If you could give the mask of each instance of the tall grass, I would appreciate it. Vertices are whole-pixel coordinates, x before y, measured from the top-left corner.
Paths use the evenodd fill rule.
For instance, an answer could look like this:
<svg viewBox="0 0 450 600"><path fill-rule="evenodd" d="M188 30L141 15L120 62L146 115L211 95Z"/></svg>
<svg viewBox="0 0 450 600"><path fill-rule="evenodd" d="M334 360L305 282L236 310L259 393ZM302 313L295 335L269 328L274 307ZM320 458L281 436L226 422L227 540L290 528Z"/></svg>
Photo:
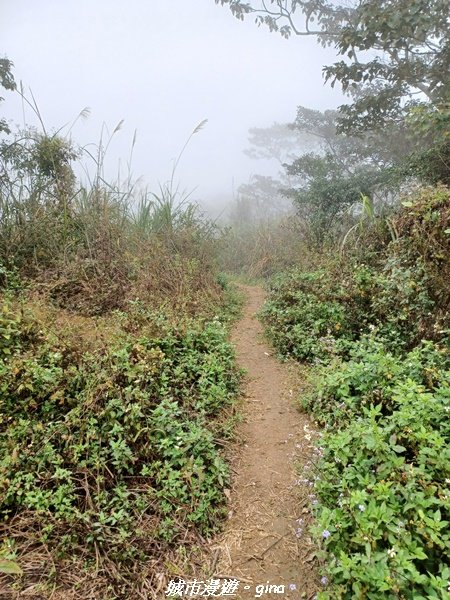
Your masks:
<svg viewBox="0 0 450 600"><path fill-rule="evenodd" d="M133 137L127 176L109 182L105 175L106 156L112 140L122 127L121 121L110 134L104 127L98 145L76 148L68 135L57 132L49 135L42 122L42 132L29 128L2 142L0 148L0 262L7 269L17 268L21 274L38 281L51 290L52 296L65 307L95 314L115 308L122 308L131 297L139 292L157 296L185 294L186 286L181 283L188 276L192 285L214 290L212 247L215 241L215 227L202 214L189 193L176 183L177 167L191 139L206 124L204 120L191 133L174 162L169 181L159 185L157 192L139 189L131 174L131 161L137 135ZM75 168L85 170L84 183L74 176Z"/></svg>

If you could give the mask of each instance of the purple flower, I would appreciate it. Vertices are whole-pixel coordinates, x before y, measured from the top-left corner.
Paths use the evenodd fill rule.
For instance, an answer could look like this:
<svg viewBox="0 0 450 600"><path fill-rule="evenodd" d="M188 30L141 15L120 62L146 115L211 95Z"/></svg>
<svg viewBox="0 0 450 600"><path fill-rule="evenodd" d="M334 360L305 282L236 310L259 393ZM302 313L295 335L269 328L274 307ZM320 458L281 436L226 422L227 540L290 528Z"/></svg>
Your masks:
<svg viewBox="0 0 450 600"><path fill-rule="evenodd" d="M301 537L302 533L303 533L303 529L301 528L297 528L296 531L296 535L298 538Z"/></svg>
<svg viewBox="0 0 450 600"><path fill-rule="evenodd" d="M293 591L297 590L297 587L295 583L291 583L290 585L289 583L289 590Z"/></svg>
<svg viewBox="0 0 450 600"><path fill-rule="evenodd" d="M328 578L325 576L323 576L320 581L323 586L326 586L328 583Z"/></svg>
<svg viewBox="0 0 450 600"><path fill-rule="evenodd" d="M329 538L331 534L328 529L327 531L327 529L322 532L322 537L325 539Z"/></svg>

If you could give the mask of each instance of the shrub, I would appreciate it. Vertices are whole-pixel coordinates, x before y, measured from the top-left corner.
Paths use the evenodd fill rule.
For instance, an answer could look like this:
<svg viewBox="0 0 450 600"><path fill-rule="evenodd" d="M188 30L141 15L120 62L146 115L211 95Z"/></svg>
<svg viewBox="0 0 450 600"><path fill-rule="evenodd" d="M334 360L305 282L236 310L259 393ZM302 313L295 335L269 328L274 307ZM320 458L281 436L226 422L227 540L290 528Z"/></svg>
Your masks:
<svg viewBox="0 0 450 600"><path fill-rule="evenodd" d="M337 359L331 364L314 370L311 377L313 392L306 394L302 401L303 407L313 414L322 425L335 426L349 425L358 413L372 406L378 406L384 416L392 413L394 406L392 398L393 391L400 381L407 384L422 386L431 391L442 381L446 369L450 368L450 351L444 346L439 346L429 342L424 342L399 360L376 335L362 337L358 342L352 343L349 349L349 356L345 360Z"/></svg>
<svg viewBox="0 0 450 600"><path fill-rule="evenodd" d="M328 360L334 355L346 356L349 344L374 328L386 346L397 354L412 349L424 339L440 342L449 336L450 320L448 282L450 275L450 235L446 233L450 211L448 204L448 190L440 188L434 192L423 192L407 203L393 221L398 237L381 252L363 251L367 261L363 261L356 255L333 256L322 259L320 269L310 272L294 269L278 276L269 286L269 296L261 315L269 337L282 355L309 361Z"/></svg>
<svg viewBox="0 0 450 600"><path fill-rule="evenodd" d="M291 356L297 359L306 360L322 359L330 356L334 351L336 340L340 338L351 334L350 326L343 305L333 299L337 294L329 289L325 271L320 271L304 274L294 270L278 277L272 282L269 297L265 304L261 313L262 319L266 326L267 335L283 356Z"/></svg>
<svg viewBox="0 0 450 600"><path fill-rule="evenodd" d="M262 315L269 336L281 354L320 364L311 371L309 391L302 400L302 404L324 428L317 453L316 476L310 483L315 486L316 533L322 540L326 589L317 595L319 599L387 598L408 600L448 598L450 575L449 499L450 495L450 337L449 302L450 252L448 188L426 189L404 202L401 211L389 222L394 236L388 245L378 244L375 236L363 251L348 252L339 259L333 256L322 260L322 270L309 273L295 271L283 274L271 285L268 301Z"/></svg>
<svg viewBox="0 0 450 600"><path fill-rule="evenodd" d="M447 311L450 305L450 292L448 284L450 277L450 193L449 188L441 186L434 188L426 188L420 191L410 199L403 201L403 208L396 217L395 222L399 237L399 243L406 257L413 262L419 258L428 278L428 287L430 295L442 311Z"/></svg>
<svg viewBox="0 0 450 600"><path fill-rule="evenodd" d="M446 598L450 568L449 502L450 492L450 432L448 414L450 410L450 363L448 351L427 345L406 356L401 365L388 353L384 358L382 347L364 349L360 347L350 363L337 363L332 370L320 375L317 405L310 397L309 406L328 425L320 443L321 458L316 466L321 476L315 480L315 492L317 496L317 532L329 531L323 544L328 562L327 570L331 583L329 590L318 595L321 599L334 598L377 597L414 599L419 598Z"/></svg>
<svg viewBox="0 0 450 600"><path fill-rule="evenodd" d="M207 533L216 529L223 506L223 489L228 479L228 470L215 440L221 430L221 411L232 402L237 390L239 375L235 368L233 350L226 338L226 331L218 320L201 322L186 318L178 324L171 323L165 315L147 311L143 306L132 308L141 317L140 336L126 331L128 322L133 320L132 312L121 316L123 328L119 341L90 352L79 352L77 339L70 346L62 334L42 331L29 315L22 315L11 301L1 321L0 347L7 352L0 359L0 515L9 540L22 554L29 545L45 545L55 560L69 555L93 565L98 558L118 564L122 586L135 560L158 559L160 550L195 533Z"/></svg>

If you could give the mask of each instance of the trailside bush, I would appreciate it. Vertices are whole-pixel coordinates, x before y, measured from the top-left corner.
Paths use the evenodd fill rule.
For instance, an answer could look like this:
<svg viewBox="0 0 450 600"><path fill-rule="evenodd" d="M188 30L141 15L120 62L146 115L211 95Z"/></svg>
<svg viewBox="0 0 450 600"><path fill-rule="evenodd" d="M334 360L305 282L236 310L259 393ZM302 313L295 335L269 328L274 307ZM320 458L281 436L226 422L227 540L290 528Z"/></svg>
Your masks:
<svg viewBox="0 0 450 600"><path fill-rule="evenodd" d="M125 564L138 558L153 557L155 547L183 539L190 532L210 532L216 528L223 505L223 490L229 472L214 439L220 432L219 415L236 394L239 378L234 362L234 352L227 340L226 331L219 321L201 322L187 319L180 325L171 324L164 315L149 314L140 306L141 318L158 325L159 334L137 336L123 331L121 342L92 352L79 353L76 343L72 347L56 334L40 332L39 339L25 334L33 323L10 304L0 320L0 347L5 352L0 357L0 515L5 526L14 523L8 532L10 542L20 554L23 546L45 544L54 557L79 556L89 564L104 556L109 561Z"/></svg>
<svg viewBox="0 0 450 600"><path fill-rule="evenodd" d="M297 271L292 271L275 279L271 285L269 297L261 312L261 317L266 327L267 334L271 341L281 354L301 360L307 360L322 359L328 357L333 353L336 340L340 338L352 335L351 328L343 305L332 298L338 294L327 288L328 279L325 272L301 273Z"/></svg>
<svg viewBox="0 0 450 600"><path fill-rule="evenodd" d="M322 270L311 273L295 271L281 275L272 285L262 316L269 337L281 354L315 363L308 391L301 402L324 429L317 452L316 476L310 481L315 493L316 534L322 539L325 590L318 594L319 600L386 599L418 600L447 598L450 590L450 324L448 283L450 274L450 196L447 188L425 189L403 203L403 208L390 222L392 241L385 247L372 238L363 252L322 259Z"/></svg>
<svg viewBox="0 0 450 600"><path fill-rule="evenodd" d="M382 415L390 415L394 409L393 391L399 382L422 386L431 391L440 384L450 366L450 350L444 346L440 346L428 341L406 354L401 360L388 349L382 341L373 334L364 337L350 345L348 359L337 359L330 365L316 368L311 375L311 391L302 398L302 406L311 413L320 424L330 427L350 425L363 410L372 406L379 406Z"/></svg>
<svg viewBox="0 0 450 600"><path fill-rule="evenodd" d="M441 341L449 337L450 329L449 293L450 261L450 194L448 188L424 189L407 201L392 222L398 237L380 251L376 238L369 237L373 250L365 248L361 257L355 252L349 255L322 257L322 268L306 274L297 268L281 274L270 283L268 300L261 314L269 338L282 355L309 361L326 361L335 355L347 356L348 344L375 328L378 336L396 355L412 349L424 339ZM377 228L380 236L385 234Z"/></svg>
<svg viewBox="0 0 450 600"><path fill-rule="evenodd" d="M438 299L433 298L429 286L430 278L420 258L413 265L402 255L385 258L382 264L373 266L356 262L352 265L344 265L340 271L336 263L332 263L328 274L325 270L311 273L302 273L296 270L281 275L270 284L268 299L260 313L269 338L281 355L311 362L328 361L335 355L347 356L352 343L371 331L391 350L396 354L412 349L424 339L439 341L446 338L450 330L450 314L440 308Z"/></svg>
<svg viewBox="0 0 450 600"><path fill-rule="evenodd" d="M448 187L441 186L434 188L426 188L420 191L411 199L404 200L402 209L395 218L395 223L399 236L399 242L405 255L410 261L419 258L428 277L428 286L431 296L444 311L448 310L450 305L450 287L448 283L450 279L450 191Z"/></svg>
<svg viewBox="0 0 450 600"><path fill-rule="evenodd" d="M317 531L327 532L323 542L328 564L327 572L330 577L330 588L318 595L322 599L350 599L358 597L414 600L418 598L447 598L450 573L450 536L448 527L450 516L450 356L448 350L428 345L408 354L400 365L388 352L382 361L382 348L379 344L377 350L360 348L349 363L336 362L332 369L322 370L318 382L317 405L311 395L308 404L320 421L328 423L320 444L320 458L316 466L320 476L315 481Z"/></svg>

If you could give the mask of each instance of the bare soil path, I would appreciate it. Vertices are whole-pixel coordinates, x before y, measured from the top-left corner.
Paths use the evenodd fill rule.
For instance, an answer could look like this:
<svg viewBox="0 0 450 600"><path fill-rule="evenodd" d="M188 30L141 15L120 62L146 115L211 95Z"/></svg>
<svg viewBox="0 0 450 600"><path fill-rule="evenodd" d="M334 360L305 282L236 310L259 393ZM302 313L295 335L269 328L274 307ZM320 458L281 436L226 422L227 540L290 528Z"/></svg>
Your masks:
<svg viewBox="0 0 450 600"><path fill-rule="evenodd" d="M299 466L308 462L312 454L313 428L306 415L301 414L295 406L296 391L291 368L277 360L263 338L263 330L256 316L264 301L264 292L260 287L241 286L247 297L243 317L235 326L233 341L236 346L239 365L247 371L244 393L243 420L237 430L238 450L232 462L234 476L230 493L229 517L223 533L214 542L212 551L215 556L213 577L233 577L240 580L238 598L253 598L261 593L262 598L278 598L288 599L313 598L319 586L315 566L313 542L308 538L307 527L310 520L311 488L299 482ZM268 585L285 586L283 594L266 591Z"/></svg>

